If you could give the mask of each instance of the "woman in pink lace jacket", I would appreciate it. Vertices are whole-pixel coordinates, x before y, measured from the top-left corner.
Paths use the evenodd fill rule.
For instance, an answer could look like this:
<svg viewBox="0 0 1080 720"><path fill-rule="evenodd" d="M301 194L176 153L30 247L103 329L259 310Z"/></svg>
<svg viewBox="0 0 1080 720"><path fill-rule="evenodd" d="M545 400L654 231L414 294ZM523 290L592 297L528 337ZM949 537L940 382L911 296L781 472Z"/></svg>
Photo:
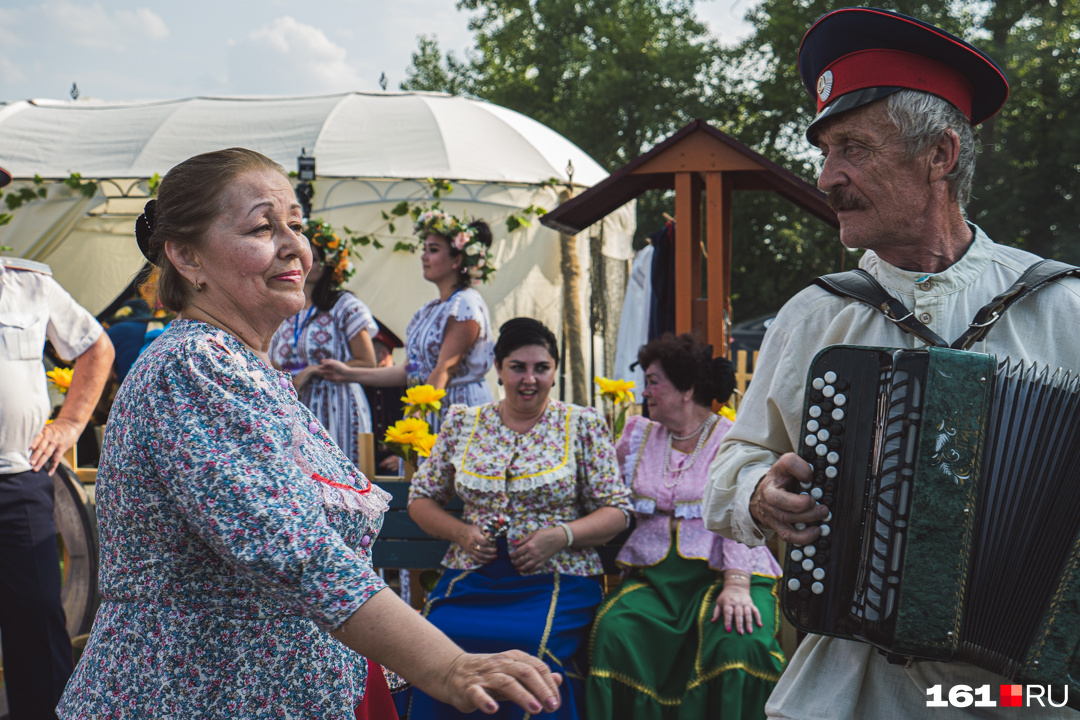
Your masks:
<svg viewBox="0 0 1080 720"><path fill-rule="evenodd" d="M637 361L645 371L645 397L651 419L631 417L615 449L626 482L631 486L637 526L616 560L631 573L598 609L592 638L586 694L588 717L681 718L763 718L765 703L783 668L784 660L777 641L778 607L775 585L781 569L766 547L751 548L706 531L702 521L701 501L709 466L731 422L712 411L712 401L726 402L734 387L734 372L727 359L712 357L712 349L688 334L676 338L669 334L642 347Z"/></svg>

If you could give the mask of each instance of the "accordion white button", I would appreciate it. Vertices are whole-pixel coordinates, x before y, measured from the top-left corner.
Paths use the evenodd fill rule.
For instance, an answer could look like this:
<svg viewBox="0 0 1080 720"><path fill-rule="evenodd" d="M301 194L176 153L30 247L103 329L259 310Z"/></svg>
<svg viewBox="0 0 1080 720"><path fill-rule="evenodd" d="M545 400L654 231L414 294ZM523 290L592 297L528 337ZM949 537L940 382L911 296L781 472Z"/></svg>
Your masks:
<svg viewBox="0 0 1080 720"><path fill-rule="evenodd" d="M829 451L827 445L823 444L818 444L815 448L816 455L824 457Z"/></svg>
<svg viewBox="0 0 1080 720"><path fill-rule="evenodd" d="M830 384L836 381L837 377L836 373L832 371L828 371L830 372L826 372L823 378L825 382Z"/></svg>
<svg viewBox="0 0 1080 720"><path fill-rule="evenodd" d="M829 522L831 521L833 517L831 512L829 512L826 517L825 516L824 522Z"/></svg>
<svg viewBox="0 0 1080 720"><path fill-rule="evenodd" d="M803 560L801 565L804 571L808 572L814 569L814 564L812 560L807 558Z"/></svg>
<svg viewBox="0 0 1080 720"><path fill-rule="evenodd" d="M820 528L822 537L826 537L830 534L831 530L829 525L824 524L820 526ZM828 518L831 519L831 512Z"/></svg>
<svg viewBox="0 0 1080 720"><path fill-rule="evenodd" d="M836 406L841 406L845 405L847 400L846 395L840 393L834 397L833 401Z"/></svg>
<svg viewBox="0 0 1080 720"><path fill-rule="evenodd" d="M823 584L819 582L814 582L811 586L811 591L815 594L819 595L823 593L824 589Z"/></svg>
<svg viewBox="0 0 1080 720"><path fill-rule="evenodd" d="M810 491L810 495L816 500L820 500L823 495L823 490L819 487L815 487Z"/></svg>
<svg viewBox="0 0 1080 720"><path fill-rule="evenodd" d="M801 530L805 529L806 525L805 523L795 523L794 527L795 527L796 530Z"/></svg>
<svg viewBox="0 0 1080 720"><path fill-rule="evenodd" d="M817 420L811 420L807 422L806 427L809 432L816 432L820 427L820 426Z"/></svg>
<svg viewBox="0 0 1080 720"><path fill-rule="evenodd" d="M823 580L826 574L824 569L819 567L814 570L812 574L815 580Z"/></svg>
<svg viewBox="0 0 1080 720"><path fill-rule="evenodd" d="M812 447L818 444L818 439L815 435L811 434L806 437L805 442L806 445Z"/></svg>
<svg viewBox="0 0 1080 720"><path fill-rule="evenodd" d="M811 418L817 418L821 416L822 412L820 406L814 405L809 407L808 413Z"/></svg>
<svg viewBox="0 0 1080 720"><path fill-rule="evenodd" d="M834 451L828 453L826 457L827 462L831 465L836 465L839 460L839 455Z"/></svg>
<svg viewBox="0 0 1080 720"><path fill-rule="evenodd" d="M800 549L795 549L791 551L791 560L794 562L800 562L803 558L803 553Z"/></svg>
<svg viewBox="0 0 1080 720"><path fill-rule="evenodd" d="M838 469L833 465L825 468L825 474L827 478L832 479L837 477L838 473Z"/></svg>
<svg viewBox="0 0 1080 720"><path fill-rule="evenodd" d="M797 578L791 578L788 582L788 588L792 591L796 591L800 589L801 585Z"/></svg>
<svg viewBox="0 0 1080 720"><path fill-rule="evenodd" d="M834 396L836 392L834 387L831 385L827 385L822 389L822 393L826 398L830 398Z"/></svg>
<svg viewBox="0 0 1080 720"><path fill-rule="evenodd" d="M844 411L840 408L835 408L831 414L832 418L837 421L841 421L845 416Z"/></svg>
<svg viewBox="0 0 1080 720"><path fill-rule="evenodd" d="M816 547L812 545L805 546L804 553L805 557L811 558L816 555Z"/></svg>
<svg viewBox="0 0 1080 720"><path fill-rule="evenodd" d="M800 483L800 487L802 490L807 491L811 489L812 485L809 483Z"/></svg>
<svg viewBox="0 0 1080 720"><path fill-rule="evenodd" d="M820 429L817 433L817 437L819 441L823 442L828 440L830 436L829 431L825 429Z"/></svg>
<svg viewBox="0 0 1080 720"><path fill-rule="evenodd" d="M812 387L816 390L821 390L825 387L825 383L824 379L819 377L820 378L814 378L812 382Z"/></svg>

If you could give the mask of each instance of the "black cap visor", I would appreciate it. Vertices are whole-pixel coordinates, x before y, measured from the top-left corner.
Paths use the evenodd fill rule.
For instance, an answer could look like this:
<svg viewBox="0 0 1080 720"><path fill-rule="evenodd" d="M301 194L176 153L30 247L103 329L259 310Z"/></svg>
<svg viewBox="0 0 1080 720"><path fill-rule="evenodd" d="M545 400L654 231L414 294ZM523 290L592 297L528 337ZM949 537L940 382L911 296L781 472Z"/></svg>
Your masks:
<svg viewBox="0 0 1080 720"><path fill-rule="evenodd" d="M904 88L892 86L894 87L880 87L866 88L845 94L826 106L815 118L806 129L806 137L812 145L817 146L817 135L825 122L843 113L876 101L895 93Z"/></svg>

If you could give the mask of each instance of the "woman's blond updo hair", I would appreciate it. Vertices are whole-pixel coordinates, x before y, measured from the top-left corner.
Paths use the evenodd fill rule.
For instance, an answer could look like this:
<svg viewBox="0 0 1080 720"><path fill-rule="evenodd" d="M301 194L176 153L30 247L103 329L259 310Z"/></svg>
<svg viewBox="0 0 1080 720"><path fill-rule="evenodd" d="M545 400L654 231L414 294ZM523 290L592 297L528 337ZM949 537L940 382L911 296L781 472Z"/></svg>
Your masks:
<svg viewBox="0 0 1080 720"><path fill-rule="evenodd" d="M144 212L136 222L136 236L145 257L157 267L157 272L151 274L140 293L149 299L155 297L167 311L178 312L184 309L194 288L171 263L165 251L166 240L196 249L202 246L208 229L225 207L224 193L229 185L246 172L258 170L272 170L288 177L282 166L260 153L242 148L231 148L197 155L173 167L160 182L156 199L148 202Z"/></svg>

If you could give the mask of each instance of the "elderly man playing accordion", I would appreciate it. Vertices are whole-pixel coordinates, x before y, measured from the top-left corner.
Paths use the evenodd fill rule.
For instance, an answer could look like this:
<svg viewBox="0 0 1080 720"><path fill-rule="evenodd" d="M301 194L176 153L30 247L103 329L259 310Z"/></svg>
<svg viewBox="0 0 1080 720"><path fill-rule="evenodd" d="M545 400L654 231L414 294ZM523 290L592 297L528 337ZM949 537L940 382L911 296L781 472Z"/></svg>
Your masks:
<svg viewBox="0 0 1080 720"><path fill-rule="evenodd" d="M812 285L787 302L766 334L753 382L711 468L704 501L707 528L753 547L774 533L795 548L808 547L821 539L822 524L836 524L824 499L799 491L810 486L815 468L801 456L806 432L802 405L808 369L820 349L839 344L906 349L923 348L930 338L962 336L977 311L1008 288L1040 258L993 242L963 211L971 192L976 143L972 127L996 114L1008 96L1008 80L992 60L968 44L932 26L896 13L866 8L848 8L825 15L807 33L800 50L799 67L805 86L816 97L818 114L807 130L807 139L822 151L823 163L818 182L839 218L842 244L867 250L859 266L881 285L897 313L886 319L880 309L847 295ZM904 719L932 716L927 693L939 685L946 698L952 686L991 687L994 700L1006 678L964 662L897 661L866 642L809 634L799 647L765 708L769 717L804 720L849 718ZM1064 330L1060 321L1080 313L1080 279L1066 277L1052 282L1010 308L969 350L1056 368L1080 369L1080 334ZM965 717L1066 717L1072 709L978 707L967 707ZM800 585L785 577L786 593ZM849 435L868 429L850 426Z"/></svg>

